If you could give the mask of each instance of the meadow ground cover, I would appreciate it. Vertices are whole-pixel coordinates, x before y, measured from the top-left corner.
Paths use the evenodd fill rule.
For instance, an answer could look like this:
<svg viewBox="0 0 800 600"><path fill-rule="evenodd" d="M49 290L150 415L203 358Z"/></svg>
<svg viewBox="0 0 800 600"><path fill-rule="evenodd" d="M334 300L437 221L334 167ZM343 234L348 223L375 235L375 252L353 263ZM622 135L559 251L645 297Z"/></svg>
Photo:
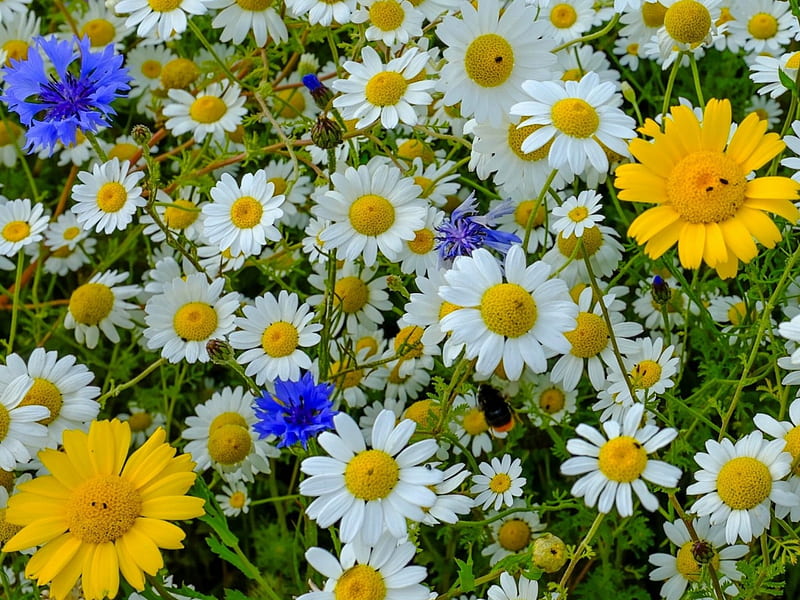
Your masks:
<svg viewBox="0 0 800 600"><path fill-rule="evenodd" d="M798 598L800 590L800 5L791 0L0 0L0 596L5 600L211 600L477 600Z"/></svg>

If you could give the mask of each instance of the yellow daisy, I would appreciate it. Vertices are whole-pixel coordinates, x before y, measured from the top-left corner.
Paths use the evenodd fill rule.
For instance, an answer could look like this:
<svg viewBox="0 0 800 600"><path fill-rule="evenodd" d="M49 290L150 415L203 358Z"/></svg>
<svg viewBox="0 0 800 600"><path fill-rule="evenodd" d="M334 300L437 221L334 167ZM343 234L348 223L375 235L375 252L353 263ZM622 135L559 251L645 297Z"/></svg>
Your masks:
<svg viewBox="0 0 800 600"><path fill-rule="evenodd" d="M78 430L64 431L63 450L47 449L39 452L39 459L51 474L39 477L19 486L19 492L9 499L6 516L7 522L24 526L1 550L7 552L42 546L28 561L25 577L38 579L38 585L51 583L50 596L53 600L64 600L80 576L85 600L100 600L105 597L114 598L118 593L120 572L135 589L142 590L145 585L145 573L153 575L164 565L159 548L179 549L185 534L179 527L166 521L188 519L204 515L203 499L184 495L195 481L194 464L188 454L175 455L176 450L165 442L166 432L160 428L128 458L131 435L129 423L116 420L92 422L88 434Z"/></svg>
<svg viewBox="0 0 800 600"><path fill-rule="evenodd" d="M798 197L799 184L786 177L760 177L748 179L748 175L765 164L782 151L785 145L776 133L766 133L767 123L751 113L729 138L731 123L731 106L728 100L713 99L708 102L701 122L689 106L672 107L663 132L650 120L642 130L653 140L635 139L629 145L630 152L641 163L620 166L616 172L616 182L621 200L655 203L659 205L644 212L633 221L627 233L640 244L645 244L644 252L655 260L677 242L680 261L684 268L698 268L703 261L725 278L734 277L739 262L748 263L758 252L754 239L770 249L782 238L779 229L765 212L780 215L794 225L800 217L800 213L793 203Z"/></svg>

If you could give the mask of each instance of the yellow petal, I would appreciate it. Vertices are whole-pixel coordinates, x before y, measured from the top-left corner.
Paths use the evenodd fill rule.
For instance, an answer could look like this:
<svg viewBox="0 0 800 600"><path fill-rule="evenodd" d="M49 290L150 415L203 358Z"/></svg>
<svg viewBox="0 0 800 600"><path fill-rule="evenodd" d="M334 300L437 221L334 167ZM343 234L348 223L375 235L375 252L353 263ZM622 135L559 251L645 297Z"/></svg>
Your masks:
<svg viewBox="0 0 800 600"><path fill-rule="evenodd" d="M135 525L116 541L117 544L122 546L122 550L130 559L134 561L138 567L146 573L153 575L163 566L163 559L159 550L151 538L144 534L141 529Z"/></svg>
<svg viewBox="0 0 800 600"><path fill-rule="evenodd" d="M792 225L796 225L800 214L794 204L787 200L746 199L744 206L755 210L770 212L778 215L786 219Z"/></svg>
<svg viewBox="0 0 800 600"><path fill-rule="evenodd" d="M117 558L120 570L123 576L130 585L135 589L139 591L143 590L145 586L145 580L144 573L139 567L134 559L128 552L125 546L120 543L115 543L115 549L117 553Z"/></svg>
<svg viewBox="0 0 800 600"><path fill-rule="evenodd" d="M705 224L685 223L681 232L678 244L678 251L680 262L684 268L696 269L699 268L703 258L705 243Z"/></svg>
<svg viewBox="0 0 800 600"><path fill-rule="evenodd" d="M188 496L164 496L142 501L141 516L158 519L177 520L191 519L204 515L204 499Z"/></svg>
<svg viewBox="0 0 800 600"><path fill-rule="evenodd" d="M55 517L64 517L63 510L65 501L35 496L23 493L13 495L15 497L19 496L20 500L13 503L9 503L9 508L6 518L9 522L18 525L29 525L41 519L51 519Z"/></svg>
<svg viewBox="0 0 800 600"><path fill-rule="evenodd" d="M160 477L163 471L168 465L170 460L177 451L168 444L162 442L157 445L143 446L138 450L132 454L123 471L122 476L127 479L138 488L146 487L154 478ZM146 452L140 453L141 449L146 449ZM155 439L151 436L150 440Z"/></svg>
<svg viewBox="0 0 800 600"><path fill-rule="evenodd" d="M680 215L670 206L661 205L647 210L637 217L630 225L627 234L641 244L648 241L664 229L680 219Z"/></svg>
<svg viewBox="0 0 800 600"><path fill-rule="evenodd" d="M159 548L172 549L179 549L183 547L182 541L185 537L185 532L178 526L163 520L146 518L141 517L136 519L134 526L139 531L151 539Z"/></svg>
<svg viewBox="0 0 800 600"><path fill-rule="evenodd" d="M745 174L750 172L753 168L746 169L744 165L752 163L751 158L758 148L764 137L764 133L767 127L766 121L761 121L756 114L753 113L743 120L732 137L725 154L737 163L741 165Z"/></svg>
<svg viewBox="0 0 800 600"><path fill-rule="evenodd" d="M738 268L738 260L735 256L731 256L730 260L720 263L716 267L717 273L721 279L728 279L733 277L736 275Z"/></svg>
<svg viewBox="0 0 800 600"><path fill-rule="evenodd" d="M68 529L68 524L63 514L59 513L46 519L40 519L26 526L9 539L3 548L3 552L18 551L34 547L51 541L64 533Z"/></svg>
<svg viewBox="0 0 800 600"><path fill-rule="evenodd" d="M62 441L65 453L71 465L71 470L77 473L82 480L89 479L95 475L94 468L88 446L88 435L79 430L64 430ZM54 471L51 472L58 478L60 476Z"/></svg>
<svg viewBox="0 0 800 600"><path fill-rule="evenodd" d="M196 480L196 473L192 472L179 472L168 476L159 478L146 487L138 489L143 501L162 496L181 496L186 493Z"/></svg>
<svg viewBox="0 0 800 600"><path fill-rule="evenodd" d="M668 200L666 181L642 165L633 164L618 166L616 173L615 186L620 190L618 196L620 200L650 203L662 203Z"/></svg>
<svg viewBox="0 0 800 600"><path fill-rule="evenodd" d="M673 137L675 142L680 144L683 156L703 149L701 145L701 129L697 118L691 108L682 105L673 107L671 110L672 119L665 120L665 135L669 137Z"/></svg>
<svg viewBox="0 0 800 600"><path fill-rule="evenodd" d="M781 233L771 219L762 212L743 206L738 211L737 217L742 223L761 244L768 248L772 248L777 242L781 240Z"/></svg>
<svg viewBox="0 0 800 600"><path fill-rule="evenodd" d="M85 561L84 557L89 553L89 546L85 544L81 544L76 554L52 580L50 587L50 594L51 598L58 599L69 598L72 590L82 572ZM39 581L40 585L45 582Z"/></svg>
<svg viewBox="0 0 800 600"><path fill-rule="evenodd" d="M727 142L731 124L731 105L729 101L721 101L713 99L708 102L704 115L701 134L701 144L705 150L716 152L722 152Z"/></svg>
<svg viewBox="0 0 800 600"><path fill-rule="evenodd" d="M119 590L119 567L113 541L97 544L93 544L90 556L85 562L82 583L87 600L101 600L106 597L115 598Z"/></svg>
<svg viewBox="0 0 800 600"><path fill-rule="evenodd" d="M106 475L120 473L127 457L131 439L130 424L115 419L111 421L96 421L92 423L89 432L88 448L91 455L96 473Z"/></svg>
<svg viewBox="0 0 800 600"><path fill-rule="evenodd" d="M757 255L758 251L750 232L743 224L735 218L719 223L720 228L724 237L726 244L730 251L744 263L747 263Z"/></svg>
<svg viewBox="0 0 800 600"><path fill-rule="evenodd" d="M668 227L664 229L648 241L644 249L647 255L653 259L657 259L673 246L678 240L683 227L683 222L678 220Z"/></svg>
<svg viewBox="0 0 800 600"><path fill-rule="evenodd" d="M785 149L785 143L782 141L777 133L767 133L761 140L761 141L748 158L742 165L743 172L748 173L761 167L771 160Z"/></svg>
<svg viewBox="0 0 800 600"><path fill-rule="evenodd" d="M629 146L632 155L649 171L662 178L666 179L669 175L675 163L680 158L673 157L668 155L660 148L660 144L648 142L640 139L633 139ZM619 167L616 172L619 176Z"/></svg>
<svg viewBox="0 0 800 600"><path fill-rule="evenodd" d="M68 500L72 492L60 482L52 476L49 475L37 477L21 484L17 488L19 493L24 493L60 501Z"/></svg>
<svg viewBox="0 0 800 600"><path fill-rule="evenodd" d="M705 227L705 244L703 258L708 265L714 267L721 263L727 262L729 255L721 229L717 223L708 223Z"/></svg>
<svg viewBox="0 0 800 600"><path fill-rule="evenodd" d="M67 566L73 560L80 550L82 543L80 539L70 533L66 533L41 547L30 559L26 568L29 577L35 577L41 582L48 582L55 578L59 572Z"/></svg>
<svg viewBox="0 0 800 600"><path fill-rule="evenodd" d="M72 491L86 480L83 474L84 469L77 470L68 456L62 451L58 451L50 449L46 449L39 452L38 456L42 463L50 472L55 479L65 488Z"/></svg>

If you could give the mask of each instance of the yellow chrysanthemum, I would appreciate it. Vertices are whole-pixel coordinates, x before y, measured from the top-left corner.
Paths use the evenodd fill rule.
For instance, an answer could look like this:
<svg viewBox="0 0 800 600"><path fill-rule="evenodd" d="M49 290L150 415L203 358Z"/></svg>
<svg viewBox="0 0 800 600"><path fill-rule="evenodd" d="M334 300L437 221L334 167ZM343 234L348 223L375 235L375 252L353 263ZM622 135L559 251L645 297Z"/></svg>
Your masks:
<svg viewBox="0 0 800 600"><path fill-rule="evenodd" d="M645 254L656 259L677 242L680 261L684 268L698 268L703 261L716 270L723 279L736 275L739 260L746 264L758 254L754 239L770 249L781 239L781 233L766 212L780 215L794 224L800 217L800 213L793 203L798 197L799 184L788 178L775 176L747 179L748 175L775 157L786 146L776 133L766 133L767 124L754 114L746 117L728 142L731 123L731 106L729 101L712 99L707 103L702 124L688 106L673 106L662 133L654 122L648 121L642 130L654 140L635 139L629 144L630 153L641 163L620 166L616 172L616 185L620 190L619 199L659 204L635 218L627 233L645 247Z"/></svg>
<svg viewBox="0 0 800 600"><path fill-rule="evenodd" d="M160 428L128 458L131 435L129 423L114 421L94 421L87 434L78 430L64 431L62 451L47 449L39 453L40 460L51 474L20 485L19 492L9 499L6 516L7 522L24 526L1 550L7 552L42 546L29 560L25 573L26 577L38 579L38 585L50 583L50 598L60 600L67 596L80 576L86 600L100 600L105 597L113 598L118 594L120 572L135 589L143 590L146 574L154 575L164 564L159 548L179 549L185 534L179 527L166 521L189 519L203 515L204 499L184 496L195 480L194 464L188 454L175 456L176 450L165 442L166 433Z"/></svg>

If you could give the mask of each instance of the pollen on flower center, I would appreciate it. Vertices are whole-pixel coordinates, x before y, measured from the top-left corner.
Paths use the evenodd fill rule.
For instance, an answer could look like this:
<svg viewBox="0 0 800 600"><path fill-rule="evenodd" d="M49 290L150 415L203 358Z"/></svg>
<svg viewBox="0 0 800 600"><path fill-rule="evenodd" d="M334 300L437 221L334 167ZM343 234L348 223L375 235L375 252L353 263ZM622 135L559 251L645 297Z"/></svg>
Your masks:
<svg viewBox="0 0 800 600"><path fill-rule="evenodd" d="M563 392L557 388L553 387L547 389L540 394L538 403L541 410L551 415L556 413L563 409L566 402L566 398Z"/></svg>
<svg viewBox="0 0 800 600"><path fill-rule="evenodd" d="M664 20L667 8L659 2L650 2L644 1L641 6L641 13L644 24L649 28L659 28L664 24Z"/></svg>
<svg viewBox="0 0 800 600"><path fill-rule="evenodd" d="M674 166L667 179L667 194L674 210L685 220L691 223L717 223L722 222L734 216L745 200L746 178L739 164L721 152L697 151L688 155Z"/></svg>
<svg viewBox="0 0 800 600"><path fill-rule="evenodd" d="M597 111L582 98L565 98L554 103L551 110L551 118L554 126L566 135L577 138L589 138L597 131L600 121Z"/></svg>
<svg viewBox="0 0 800 600"><path fill-rule="evenodd" d="M664 26L671 37L678 42L686 44L696 44L702 42L709 33L711 25L711 15L705 6L695 0L679 0L668 8L664 16Z"/></svg>
<svg viewBox="0 0 800 600"><path fill-rule="evenodd" d="M465 53L464 60L465 71L470 79L480 86L489 88L503 85L513 72L515 58L513 49L507 40L498 34L488 33L476 37L469 45Z"/></svg>
<svg viewBox="0 0 800 600"><path fill-rule="evenodd" d="M65 513L70 534L89 544L102 544L114 541L126 534L134 525L137 518L141 516L142 506L142 499L138 491L130 481L118 475L98 475L80 484L73 491Z"/></svg>
<svg viewBox="0 0 800 600"><path fill-rule="evenodd" d="M396 336L394 342L394 351L399 354L402 353L405 358L418 358L422 356L423 350L423 345L421 341L424 330L416 325L409 325L400 330Z"/></svg>
<svg viewBox="0 0 800 600"><path fill-rule="evenodd" d="M558 28L569 28L577 21L577 14L574 8L569 4L563 3L555 5L550 13L550 20L553 25Z"/></svg>
<svg viewBox="0 0 800 600"><path fill-rule="evenodd" d="M391 203L384 197L372 194L366 194L356 199L351 205L349 211L349 219L352 226L358 233L367 236L377 236L389 230L395 221L395 210Z"/></svg>
<svg viewBox="0 0 800 600"><path fill-rule="evenodd" d="M209 430L208 447L209 456L212 460L223 465L236 465L245 459L251 451L252 445L252 440L248 429L237 424L228 423Z"/></svg>
<svg viewBox="0 0 800 600"><path fill-rule="evenodd" d="M296 328L291 323L283 321L278 321L266 328L262 335L261 343L265 353L274 358L277 358L291 355L297 348L299 341L299 334Z"/></svg>
<svg viewBox="0 0 800 600"><path fill-rule="evenodd" d="M565 71L561 77L561 81L579 81L584 73L581 69L573 68L574 69L569 69Z"/></svg>
<svg viewBox="0 0 800 600"><path fill-rule="evenodd" d="M192 119L200 123L206 124L218 122L227 112L227 107L224 101L216 96L206 95L198 98L193 102L189 109L189 113Z"/></svg>
<svg viewBox="0 0 800 600"><path fill-rule="evenodd" d="M102 185L98 191L96 197L97 207L104 212L109 213L114 213L122 209L126 202L127 198L127 191L121 183L112 181Z"/></svg>
<svg viewBox="0 0 800 600"><path fill-rule="evenodd" d="M376 106L392 106L397 104L403 96L408 86L408 83L401 73L390 71L383 71L372 76L367 83L365 87L365 96L368 102Z"/></svg>
<svg viewBox="0 0 800 600"><path fill-rule="evenodd" d="M184 230L196 221L200 213L192 202L178 199L165 209L163 217L164 223L169 229Z"/></svg>
<svg viewBox="0 0 800 600"><path fill-rule="evenodd" d="M116 158L120 161L131 160L134 155L138 150L137 146L133 144L125 142L121 142L112 147L112 148L108 153L108 158Z"/></svg>
<svg viewBox="0 0 800 600"><path fill-rule="evenodd" d="M11 59L23 61L28 58L29 44L22 40L10 40L2 45L2 49L6 52L6 58L5 65L10 66L11 64Z"/></svg>
<svg viewBox="0 0 800 600"><path fill-rule="evenodd" d="M509 125L507 140L509 148L522 160L532 162L546 159L553 142L553 138L539 148L530 152L523 152L521 147L524 141L533 133L544 126L539 124L528 125L523 127L518 127L513 123Z"/></svg>
<svg viewBox="0 0 800 600"><path fill-rule="evenodd" d="M690 581L696 582L700 580L701 566L695 559L692 550L695 542L689 541L682 545L677 554L676 559L676 569L684 578ZM715 551L713 557L710 562L715 568L719 568L719 556Z"/></svg>
<svg viewBox="0 0 800 600"><path fill-rule="evenodd" d="M132 432L137 432L144 431L152 424L153 420L152 416L147 411L139 411L141 412L132 413L128 421Z"/></svg>
<svg viewBox="0 0 800 600"><path fill-rule="evenodd" d="M237 5L244 10L257 12L258 11L262 11L269 7L272 3L272 0L236 0Z"/></svg>
<svg viewBox="0 0 800 600"><path fill-rule="evenodd" d="M471 436L476 436L487 431L488 428L483 411L477 408L472 408L464 414L462 424L464 431Z"/></svg>
<svg viewBox="0 0 800 600"><path fill-rule="evenodd" d="M498 531L497 540L501 547L506 550L512 552L517 552L525 548L530 543L532 532L529 525L523 519L510 519L502 524Z"/></svg>
<svg viewBox="0 0 800 600"><path fill-rule="evenodd" d="M530 331L537 319L537 307L532 295L519 285L512 283L501 283L488 288L481 297L480 312L481 316L487 328L494 333L511 338L519 337Z"/></svg>
<svg viewBox="0 0 800 600"><path fill-rule="evenodd" d="M10 416L8 410L0 403L0 442L5 439L10 427Z"/></svg>
<svg viewBox="0 0 800 600"><path fill-rule="evenodd" d="M12 242L17 242L26 238L30 233L30 225L24 221L11 221L3 227L2 236L5 240Z"/></svg>
<svg viewBox="0 0 800 600"><path fill-rule="evenodd" d="M343 573L337 581L333 592L334 600L383 600L386 596L386 586L381 574L369 565L357 564Z"/></svg>
<svg viewBox="0 0 800 600"><path fill-rule="evenodd" d="M160 12L169 12L174 10L178 8L183 0L148 0L148 4L153 11Z"/></svg>
<svg viewBox="0 0 800 600"><path fill-rule="evenodd" d="M747 28L749 33L756 39L768 39L773 37L778 31L778 23L776 18L772 14L762 12L754 15L748 22Z"/></svg>
<svg viewBox="0 0 800 600"><path fill-rule="evenodd" d="M405 16L405 12L400 4L395 0L378 0L369 7L369 16L370 22L382 31L394 31L402 26Z"/></svg>
<svg viewBox="0 0 800 600"><path fill-rule="evenodd" d="M428 253L433 249L435 241L434 233L429 229L416 230L414 239L407 242L407 244L412 253L419 255L424 255Z"/></svg>
<svg viewBox="0 0 800 600"><path fill-rule="evenodd" d="M579 238L572 234L566 237L560 233L557 238L557 245L562 255L566 257L574 257L576 259L583 259L585 255L592 256L601 248L603 240L601 231L595 225L594 227L584 228L583 235ZM577 246L580 240L580 247Z"/></svg>
<svg viewBox="0 0 800 600"><path fill-rule="evenodd" d="M69 311L76 322L91 326L96 325L111 314L114 304L115 297L111 289L106 285L99 283L87 283L77 288L71 295L69 303Z"/></svg>
<svg viewBox="0 0 800 600"><path fill-rule="evenodd" d="M241 509L243 508L246 502L247 498L244 492L236 491L230 496L229 501L230 505L234 508Z"/></svg>
<svg viewBox="0 0 800 600"><path fill-rule="evenodd" d="M421 191L419 197L422 198L428 198L433 190L435 186L434 182L430 179L426 177L422 176L414 176L414 183L420 187Z"/></svg>
<svg viewBox="0 0 800 600"><path fill-rule="evenodd" d="M491 491L495 493L504 493L510 489L512 481L508 474L504 473L497 473L490 479L488 486Z"/></svg>
<svg viewBox="0 0 800 600"><path fill-rule="evenodd" d="M572 221L578 223L582 221L588 217L589 213L588 209L584 206L578 206L568 211L567 215Z"/></svg>
<svg viewBox="0 0 800 600"><path fill-rule="evenodd" d="M629 436L621 436L612 439L605 443L599 450L598 465L601 472L612 481L623 483L629 483L637 479L645 469L647 464L647 454L642 444L634 438Z"/></svg>
<svg viewBox="0 0 800 600"><path fill-rule="evenodd" d="M116 31L112 23L104 19L92 19L83 26L81 33L89 38L92 47L104 47L113 41Z"/></svg>
<svg viewBox="0 0 800 600"><path fill-rule="evenodd" d="M233 202L230 209L230 216L232 224L239 229L251 229L260 223L263 215L263 208L260 202L251 196L242 196Z"/></svg>
<svg viewBox="0 0 800 600"><path fill-rule="evenodd" d="M575 356L581 358L590 358L597 355L608 345L609 333L606 323L602 317L593 313L587 312L580 312L577 318L577 327L573 330L564 334L572 346L571 353Z"/></svg>
<svg viewBox="0 0 800 600"><path fill-rule="evenodd" d="M516 224L522 227L526 227L532 211L537 202L533 200L525 200L527 201L520 202L515 210L514 217ZM540 204L533 219L532 227L535 228L541 226L544 222L546 212L543 204Z"/></svg>
<svg viewBox="0 0 800 600"><path fill-rule="evenodd" d="M149 79L155 79L159 77L161 73L162 69L162 64L156 60L149 59L143 62L140 68L143 75Z"/></svg>
<svg viewBox="0 0 800 600"><path fill-rule="evenodd" d="M334 289L334 302L345 314L351 314L359 311L366 305L369 299L369 290L367 284L357 276L349 276L339 279L336 283Z"/></svg>
<svg viewBox="0 0 800 600"><path fill-rule="evenodd" d="M756 507L769 497L772 489L772 477L768 467L761 461L751 457L742 456L731 459L721 468L717 477L717 491L722 501L734 510L748 510Z"/></svg>
<svg viewBox="0 0 800 600"><path fill-rule="evenodd" d="M59 415L63 401L62 400L62 395L58 388L50 381L37 377L28 392L20 403L20 406L35 405L45 406L50 412L50 416L37 422L47 426L54 421Z"/></svg>
<svg viewBox="0 0 800 600"><path fill-rule="evenodd" d="M631 385L636 389L648 389L657 383L661 377L662 369L661 365L657 362L652 360L643 360L634 365L629 374L631 381Z"/></svg>
<svg viewBox="0 0 800 600"><path fill-rule="evenodd" d="M218 320L217 314L213 307L206 303L202 302L193 302L182 305L176 312L173 319L173 327L177 335L184 341L199 341L208 339L217 328Z"/></svg>
<svg viewBox="0 0 800 600"><path fill-rule="evenodd" d="M382 450L370 449L356 454L348 463L344 473L345 485L354 496L362 500L371 501L386 498L392 491L399 480L399 467L394 458Z"/></svg>

